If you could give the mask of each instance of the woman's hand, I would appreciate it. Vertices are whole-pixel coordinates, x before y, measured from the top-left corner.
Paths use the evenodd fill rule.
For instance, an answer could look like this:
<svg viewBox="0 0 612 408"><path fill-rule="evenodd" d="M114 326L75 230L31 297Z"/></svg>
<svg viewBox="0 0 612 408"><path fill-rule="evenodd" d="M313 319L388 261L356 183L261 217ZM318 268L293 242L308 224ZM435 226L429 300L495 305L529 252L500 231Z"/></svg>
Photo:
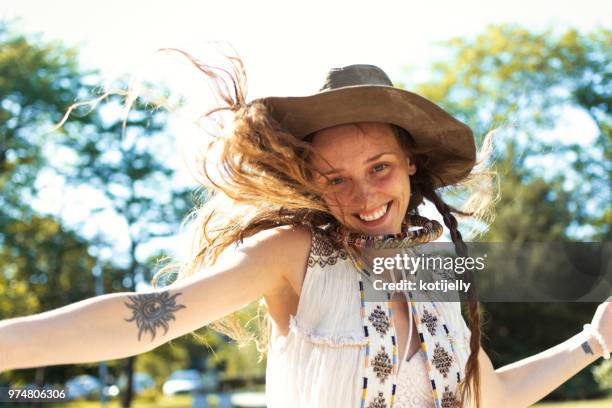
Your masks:
<svg viewBox="0 0 612 408"><path fill-rule="evenodd" d="M598 330L607 346L609 351L611 351L612 345L612 295L608 299L599 305L594 314L591 324L592 327ZM598 342L597 345L600 356L603 352Z"/></svg>

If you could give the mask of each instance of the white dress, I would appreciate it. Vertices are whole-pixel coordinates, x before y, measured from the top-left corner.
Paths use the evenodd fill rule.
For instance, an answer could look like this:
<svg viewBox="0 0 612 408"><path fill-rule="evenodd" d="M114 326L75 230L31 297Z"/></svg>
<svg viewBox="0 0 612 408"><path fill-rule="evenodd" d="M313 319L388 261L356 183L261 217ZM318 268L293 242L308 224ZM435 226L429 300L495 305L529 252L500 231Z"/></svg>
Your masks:
<svg viewBox="0 0 612 408"><path fill-rule="evenodd" d="M401 372L397 372L397 352L393 319L388 320L384 302L363 302L362 276L345 251L332 245L319 233L314 231L308 261L308 265L296 314L290 316L289 334L269 341L266 375L266 398L268 408L344 408L439 407L450 406L454 384L463 378L465 364L469 355L469 330L461 314L459 302L413 302L413 311L426 320L416 319L422 346L411 359L400 364ZM429 312L422 308L429 304Z"/></svg>
<svg viewBox="0 0 612 408"><path fill-rule="evenodd" d="M394 408L428 408L435 407L435 402L432 395L432 389L428 379L427 369L426 366L427 362L421 350L417 350L412 356L408 358L400 364L397 381L397 397ZM408 324L410 328L407 344L410 344L411 335L414 335L412 328L413 326L412 319L414 315L410 311ZM407 346L405 353L409 351Z"/></svg>

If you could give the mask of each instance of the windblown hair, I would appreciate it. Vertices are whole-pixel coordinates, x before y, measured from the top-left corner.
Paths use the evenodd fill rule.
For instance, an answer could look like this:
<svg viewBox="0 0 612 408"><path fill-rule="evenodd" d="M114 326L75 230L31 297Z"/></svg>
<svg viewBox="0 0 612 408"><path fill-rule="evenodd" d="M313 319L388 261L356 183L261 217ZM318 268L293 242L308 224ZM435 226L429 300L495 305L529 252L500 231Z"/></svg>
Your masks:
<svg viewBox="0 0 612 408"><path fill-rule="evenodd" d="M187 259L167 265L157 272L152 282L157 287L160 277L173 273L180 279L202 271L216 262L225 249L261 231L283 225L302 226L313 229L337 222L322 198L326 188L315 181L315 171L310 159L316 154L308 138L300 141L279 124L271 115L267 106L260 101L246 102L246 77L242 62L239 57L228 56L230 68L214 67L204 64L182 50L173 50L182 54L207 77L223 105L201 116L219 125L198 160L200 182L207 192L207 200L197 205L187 217L195 226L190 253ZM492 179L495 173L485 164L491 152L491 131L485 138L477 164L469 175L452 188L468 192L462 211L447 204L433 187L433 179L446 179L451 167L433 168L428 158L428 149L416 145L411 135L404 129L392 126L402 146L416 163L417 171L410 179L413 194L407 211L415 212L426 198L437 208L449 230L458 255L467 257L467 250L454 215L468 216L485 223L492 221L494 197ZM270 321L263 298L258 301L257 318L263 312L263 324L257 335L250 334L241 326L236 312L210 324L211 328L233 338L241 346L254 340L260 355L260 361L267 349ZM480 383L478 357L481 336L479 304L473 300L469 305L471 337L469 357L461 389L461 402L473 395L479 407ZM222 113L228 121L219 119Z"/></svg>

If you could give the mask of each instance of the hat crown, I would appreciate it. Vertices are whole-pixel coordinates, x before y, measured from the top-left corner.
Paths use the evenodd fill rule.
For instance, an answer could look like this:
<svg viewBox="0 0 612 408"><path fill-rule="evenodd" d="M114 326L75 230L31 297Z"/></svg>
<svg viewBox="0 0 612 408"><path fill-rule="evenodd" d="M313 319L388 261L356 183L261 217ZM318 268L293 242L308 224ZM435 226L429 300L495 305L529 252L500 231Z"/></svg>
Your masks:
<svg viewBox="0 0 612 408"><path fill-rule="evenodd" d="M349 86L364 85L370 85L393 86L392 82L384 71L377 66L364 64L356 64L338 68L332 68L327 74L325 82L319 91L325 91Z"/></svg>

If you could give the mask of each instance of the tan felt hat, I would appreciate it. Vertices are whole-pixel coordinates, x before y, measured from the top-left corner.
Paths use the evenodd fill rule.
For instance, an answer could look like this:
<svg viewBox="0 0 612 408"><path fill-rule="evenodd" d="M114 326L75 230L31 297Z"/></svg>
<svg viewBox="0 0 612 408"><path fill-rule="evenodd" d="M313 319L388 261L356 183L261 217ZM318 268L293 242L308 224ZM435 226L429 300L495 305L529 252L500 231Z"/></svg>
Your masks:
<svg viewBox="0 0 612 408"><path fill-rule="evenodd" d="M476 149L473 134L469 127L426 98L394 86L385 72L377 66L360 64L331 69L318 93L309 96L285 97L267 97L258 99L265 103L271 114L282 126L296 137L301 139L314 132L336 125L359 122L382 122L397 125L410 133L417 144L434 148L430 154L430 168L437 170L449 166L450 175L443 180L434 182L436 188L456 183L468 175L476 161Z"/></svg>

